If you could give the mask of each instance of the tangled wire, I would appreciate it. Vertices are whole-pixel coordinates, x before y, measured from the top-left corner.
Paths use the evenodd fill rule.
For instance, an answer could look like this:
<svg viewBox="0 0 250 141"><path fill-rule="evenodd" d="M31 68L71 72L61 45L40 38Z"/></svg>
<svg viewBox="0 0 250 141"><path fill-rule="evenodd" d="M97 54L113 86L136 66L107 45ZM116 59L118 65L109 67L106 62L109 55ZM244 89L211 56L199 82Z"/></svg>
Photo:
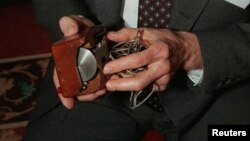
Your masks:
<svg viewBox="0 0 250 141"><path fill-rule="evenodd" d="M142 39L143 31L142 29L139 29L134 39L130 40L131 41L119 43L112 47L111 52L110 50L109 58L113 60L117 59L124 56L142 51L148 48L149 46L144 43ZM130 108L133 109L137 108L138 107L146 101L154 92L155 91L153 87L151 87L149 92L144 90L138 91L131 91L130 100ZM147 66L143 66L143 67L132 69L128 69L118 73L119 75L124 77L128 76L132 77L136 75L138 73L147 70ZM142 96L143 95L145 96Z"/></svg>

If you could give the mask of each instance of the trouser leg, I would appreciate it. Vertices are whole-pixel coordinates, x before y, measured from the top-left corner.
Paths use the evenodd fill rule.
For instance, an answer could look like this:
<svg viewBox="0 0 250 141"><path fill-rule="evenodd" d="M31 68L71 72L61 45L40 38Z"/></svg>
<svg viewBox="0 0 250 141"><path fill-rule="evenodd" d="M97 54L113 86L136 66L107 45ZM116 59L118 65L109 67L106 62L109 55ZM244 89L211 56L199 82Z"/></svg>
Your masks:
<svg viewBox="0 0 250 141"><path fill-rule="evenodd" d="M111 140L122 141L127 141L140 140L143 135L143 131L138 125L134 119L127 114L122 111L95 103L83 102L78 102L72 110L67 110L61 105L60 105L38 119L29 124L26 133L24 140L27 141L78 141L99 141L106 140L113 141Z"/></svg>
<svg viewBox="0 0 250 141"><path fill-rule="evenodd" d="M73 109L69 110L63 107L59 101L54 87L52 78L53 76L53 66L51 63L47 73L46 78L39 91L41 96L38 101L33 113L25 134L24 141L78 141L107 140L128 141L139 140L143 137L144 131L152 127L152 123L154 118L155 112L143 105L136 109L132 110L128 108L129 93L114 93L91 102L83 102L77 101Z"/></svg>

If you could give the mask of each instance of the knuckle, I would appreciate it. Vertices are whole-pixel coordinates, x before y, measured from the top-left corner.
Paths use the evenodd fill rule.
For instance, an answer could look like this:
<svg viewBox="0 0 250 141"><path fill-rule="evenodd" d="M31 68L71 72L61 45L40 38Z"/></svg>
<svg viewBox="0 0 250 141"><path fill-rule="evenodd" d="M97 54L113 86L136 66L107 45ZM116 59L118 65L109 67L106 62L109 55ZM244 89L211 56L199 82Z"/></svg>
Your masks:
<svg viewBox="0 0 250 141"><path fill-rule="evenodd" d="M134 89L135 91L139 91L143 89L144 87L144 85L143 84L138 82L139 83L137 83L134 85Z"/></svg>
<svg viewBox="0 0 250 141"><path fill-rule="evenodd" d="M164 86L160 86L160 91L165 91L167 87L166 85L162 85Z"/></svg>
<svg viewBox="0 0 250 141"><path fill-rule="evenodd" d="M130 33L130 29L128 28L123 28L119 31L122 33L129 34Z"/></svg>
<svg viewBox="0 0 250 141"><path fill-rule="evenodd" d="M170 52L169 48L167 44L163 44L165 45L160 46L160 50L159 53L160 51L159 55L161 58L168 59L170 54Z"/></svg>
<svg viewBox="0 0 250 141"><path fill-rule="evenodd" d="M135 57L133 61L134 63L133 62L134 66L132 67L136 68L140 67L142 62L142 59L137 57L136 59Z"/></svg>
<svg viewBox="0 0 250 141"><path fill-rule="evenodd" d="M176 69L176 66L170 61L168 61L168 72L167 70L168 74L172 74Z"/></svg>
<svg viewBox="0 0 250 141"><path fill-rule="evenodd" d="M167 61L163 64L165 64L163 68L165 73L167 74L171 73L172 67L171 62L169 61Z"/></svg>
<svg viewBox="0 0 250 141"><path fill-rule="evenodd" d="M122 32L128 32L128 28L123 28L119 31Z"/></svg>
<svg viewBox="0 0 250 141"><path fill-rule="evenodd" d="M146 86L152 82L153 82L154 78L154 76L146 75L148 76L142 76L138 79L135 81L134 89L137 91L143 90Z"/></svg>
<svg viewBox="0 0 250 141"><path fill-rule="evenodd" d="M159 62L158 73L160 75L164 75L170 73L171 67L170 63L168 62L170 61L161 60L163 61Z"/></svg>
<svg viewBox="0 0 250 141"><path fill-rule="evenodd" d="M119 31L121 32L129 36L129 35L133 37L136 35L137 31L137 29L133 28L123 28Z"/></svg>
<svg viewBox="0 0 250 141"><path fill-rule="evenodd" d="M170 79L166 76L161 78L161 83L162 85L166 85L169 80Z"/></svg>

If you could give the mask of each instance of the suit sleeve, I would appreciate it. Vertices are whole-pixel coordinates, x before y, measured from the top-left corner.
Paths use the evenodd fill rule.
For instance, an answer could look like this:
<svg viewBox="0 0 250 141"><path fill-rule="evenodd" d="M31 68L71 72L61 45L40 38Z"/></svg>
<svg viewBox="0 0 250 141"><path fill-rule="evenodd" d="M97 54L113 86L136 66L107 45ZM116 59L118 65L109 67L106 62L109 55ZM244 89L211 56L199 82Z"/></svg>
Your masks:
<svg viewBox="0 0 250 141"><path fill-rule="evenodd" d="M61 17L68 15L81 15L88 16L88 11L86 7L85 2L82 0L33 0L34 10L36 17L40 25L44 27L49 33L52 39L55 41L59 40L63 36L59 28L58 22Z"/></svg>
<svg viewBox="0 0 250 141"><path fill-rule="evenodd" d="M221 28L215 30L205 31L199 31L195 32L198 38L201 48L202 56L204 64L204 72L203 81L201 87L202 92L212 92L229 87L230 86L235 86L240 83L245 83L243 82L250 78L250 25L249 10L248 12L248 18L244 22L240 23L230 24Z"/></svg>

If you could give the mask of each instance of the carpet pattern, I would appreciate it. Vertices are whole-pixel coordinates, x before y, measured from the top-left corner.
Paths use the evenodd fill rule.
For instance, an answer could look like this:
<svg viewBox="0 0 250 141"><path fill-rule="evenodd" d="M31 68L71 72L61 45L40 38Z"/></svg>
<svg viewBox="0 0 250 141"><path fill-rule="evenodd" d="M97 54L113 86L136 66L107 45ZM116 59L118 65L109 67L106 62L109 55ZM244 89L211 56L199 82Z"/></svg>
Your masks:
<svg viewBox="0 0 250 141"><path fill-rule="evenodd" d="M1 19L0 26L0 93L0 141L21 141L23 135L31 112L38 96L36 90L45 72L50 54L51 50L51 45L52 43L46 31L38 24L33 11L31 0L12 0L8 1L0 1L0 15Z"/></svg>
<svg viewBox="0 0 250 141"><path fill-rule="evenodd" d="M34 109L35 102L38 96L36 92L37 88L40 83L41 79L44 77L45 73L51 54L42 54L40 55L30 56L0 60L0 120L0 141L19 141L21 138L25 127L29 118L30 112Z"/></svg>

